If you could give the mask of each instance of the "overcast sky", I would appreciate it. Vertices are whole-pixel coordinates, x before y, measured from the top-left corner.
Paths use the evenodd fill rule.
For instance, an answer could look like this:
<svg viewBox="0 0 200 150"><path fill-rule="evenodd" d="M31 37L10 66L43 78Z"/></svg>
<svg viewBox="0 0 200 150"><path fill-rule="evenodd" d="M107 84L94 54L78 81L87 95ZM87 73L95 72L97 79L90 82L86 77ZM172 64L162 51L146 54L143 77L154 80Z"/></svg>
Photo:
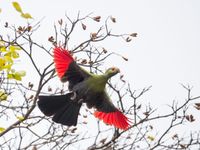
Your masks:
<svg viewBox="0 0 200 150"><path fill-rule="evenodd" d="M25 12L30 12L36 21L45 16L44 24L48 31L51 29L54 22L62 17L67 13L70 16L75 16L80 9L82 15L92 12L97 15L105 17L112 15L116 17L118 24L117 26L120 32L137 32L138 36L134 42L123 48L121 52L129 57L129 61L124 69L128 79L139 87L151 85L162 89L167 87L172 88L180 83L188 83L199 88L200 78L199 66L200 62L199 56L200 42L199 38L200 32L199 25L200 27L200 2L197 0L153 0L150 1L146 0L133 0L119 1L119 2L112 0L107 1L105 0L98 1L90 0L86 0L82 1L76 0L71 1L67 0L57 0L59 1L51 0L41 0L43 1L35 0L18 0ZM18 15L12 7L11 2L0 0L0 7L2 10L0 17L2 22L8 20L13 23L23 21ZM110 43L115 48L117 47L115 43ZM47 37L41 37L42 39ZM130 67L132 70L130 73Z"/></svg>
<svg viewBox="0 0 200 150"><path fill-rule="evenodd" d="M105 18L110 15L111 15L117 18L117 23L115 31L126 32L137 32L138 36L133 42L128 44L129 45L114 42L110 43L112 50L122 54L129 58L129 62L119 61L113 62L112 66L115 65L119 67L125 75L125 79L128 80L135 89L140 89L152 85L152 89L149 93L148 100L154 104L159 103L159 105L171 104L174 99L181 101L186 96L186 92L180 85L180 83L194 85L194 95L198 95L200 92L200 47L200 0L126 0L122 1L110 0L45 0L18 0L25 12L29 12L34 18L34 21L37 21L44 17L43 25L42 29L44 30L40 37L42 42L48 35L48 31L53 30L52 26L54 22L62 17L67 13L70 16L75 16L79 10L83 15L92 12L97 15L101 15ZM0 17L1 22L5 21L9 21L13 23L24 22L15 11L12 7L11 2L13 1L4 0L0 0L0 7L2 10Z"/></svg>

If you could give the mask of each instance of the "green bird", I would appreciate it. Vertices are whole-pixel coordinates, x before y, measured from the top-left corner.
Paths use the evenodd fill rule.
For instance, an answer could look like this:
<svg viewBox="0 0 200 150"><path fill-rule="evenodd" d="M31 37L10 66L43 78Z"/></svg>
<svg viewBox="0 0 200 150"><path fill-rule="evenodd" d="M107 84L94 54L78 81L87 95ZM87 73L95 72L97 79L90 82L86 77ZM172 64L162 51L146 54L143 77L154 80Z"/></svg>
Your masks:
<svg viewBox="0 0 200 150"><path fill-rule="evenodd" d="M129 128L130 126L128 118L119 110L114 106L109 97L106 91L105 87L108 80L115 75L121 71L118 68L114 67L108 69L104 74L100 75L96 75L89 72L80 67L76 62L68 50L66 50L60 47L55 47L53 52L54 54L54 59L55 69L59 77L62 82L68 82L68 87L70 92L64 95L52 95L48 96L40 95L38 103L39 109L47 116L53 116L52 120L57 123L69 126L76 126L80 109L83 103L87 103L86 104L88 108L95 108L94 116L109 125L113 125L117 128L125 130Z"/></svg>

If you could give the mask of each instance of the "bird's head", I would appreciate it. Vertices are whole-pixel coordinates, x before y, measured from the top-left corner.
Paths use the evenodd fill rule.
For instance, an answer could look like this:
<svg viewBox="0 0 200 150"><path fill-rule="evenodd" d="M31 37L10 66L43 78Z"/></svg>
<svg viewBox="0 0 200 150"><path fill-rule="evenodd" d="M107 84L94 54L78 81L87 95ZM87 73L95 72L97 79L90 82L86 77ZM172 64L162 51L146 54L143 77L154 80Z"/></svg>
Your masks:
<svg viewBox="0 0 200 150"><path fill-rule="evenodd" d="M105 73L108 77L109 78L115 75L120 72L119 68L115 67L110 67L112 68L107 69Z"/></svg>

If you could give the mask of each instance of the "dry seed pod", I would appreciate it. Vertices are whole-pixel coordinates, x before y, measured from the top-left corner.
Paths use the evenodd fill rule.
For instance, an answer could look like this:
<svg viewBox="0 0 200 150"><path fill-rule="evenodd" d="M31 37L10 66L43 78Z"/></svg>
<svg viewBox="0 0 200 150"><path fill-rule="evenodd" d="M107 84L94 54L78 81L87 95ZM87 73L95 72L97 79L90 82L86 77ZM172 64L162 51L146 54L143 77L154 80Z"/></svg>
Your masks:
<svg viewBox="0 0 200 150"><path fill-rule="evenodd" d="M32 26L28 26L27 29L28 32L30 32L32 28Z"/></svg>
<svg viewBox="0 0 200 150"><path fill-rule="evenodd" d="M5 23L4 27L7 28L8 26L8 22L5 22Z"/></svg>
<svg viewBox="0 0 200 150"><path fill-rule="evenodd" d="M61 19L59 20L58 21L59 25L62 25L63 24L63 20Z"/></svg>
<svg viewBox="0 0 200 150"><path fill-rule="evenodd" d="M87 26L86 25L82 23L81 25L82 25L83 30L86 30Z"/></svg>
<svg viewBox="0 0 200 150"><path fill-rule="evenodd" d="M97 33L91 33L91 38L93 39L97 38Z"/></svg>
<svg viewBox="0 0 200 150"><path fill-rule="evenodd" d="M95 16L97 17L93 17L93 20L97 22L100 22L101 16Z"/></svg>
<svg viewBox="0 0 200 150"><path fill-rule="evenodd" d="M122 57L125 61L129 61L127 60L129 59L123 56Z"/></svg>
<svg viewBox="0 0 200 150"><path fill-rule="evenodd" d="M115 18L111 16L110 18L113 23L116 23L116 18Z"/></svg>
<svg viewBox="0 0 200 150"><path fill-rule="evenodd" d="M85 59L84 58L81 62L81 64L87 64L87 60Z"/></svg>
<svg viewBox="0 0 200 150"><path fill-rule="evenodd" d="M127 37L126 40L126 42L130 42L132 39L129 37Z"/></svg>
<svg viewBox="0 0 200 150"><path fill-rule="evenodd" d="M52 36L48 38L49 43L50 42L54 42L54 40L53 36Z"/></svg>
<svg viewBox="0 0 200 150"><path fill-rule="evenodd" d="M104 47L102 48L104 53L105 53L106 55L107 51Z"/></svg>
<svg viewBox="0 0 200 150"><path fill-rule="evenodd" d="M130 36L135 37L137 37L137 33L131 33Z"/></svg>

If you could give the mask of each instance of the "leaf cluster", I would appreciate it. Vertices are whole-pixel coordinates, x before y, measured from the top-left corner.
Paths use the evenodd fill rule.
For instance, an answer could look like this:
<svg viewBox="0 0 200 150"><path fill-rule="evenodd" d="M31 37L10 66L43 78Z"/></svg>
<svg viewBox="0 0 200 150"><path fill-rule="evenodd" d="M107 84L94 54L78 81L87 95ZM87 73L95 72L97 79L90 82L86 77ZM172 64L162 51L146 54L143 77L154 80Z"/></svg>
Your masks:
<svg viewBox="0 0 200 150"><path fill-rule="evenodd" d="M32 19L32 17L29 13L25 13L23 12L21 7L19 3L17 2L12 2L13 6L17 12L18 12L22 15L20 16L26 19Z"/></svg>
<svg viewBox="0 0 200 150"><path fill-rule="evenodd" d="M13 69L14 62L18 57L19 59L19 52L17 51L21 50L18 46L12 45L7 46L3 43L5 42L1 42L0 49L0 69L1 75L3 71L4 75L9 79L14 79L20 81L22 80L22 76L23 78L26 74L26 72L24 71L15 71L14 67Z"/></svg>

